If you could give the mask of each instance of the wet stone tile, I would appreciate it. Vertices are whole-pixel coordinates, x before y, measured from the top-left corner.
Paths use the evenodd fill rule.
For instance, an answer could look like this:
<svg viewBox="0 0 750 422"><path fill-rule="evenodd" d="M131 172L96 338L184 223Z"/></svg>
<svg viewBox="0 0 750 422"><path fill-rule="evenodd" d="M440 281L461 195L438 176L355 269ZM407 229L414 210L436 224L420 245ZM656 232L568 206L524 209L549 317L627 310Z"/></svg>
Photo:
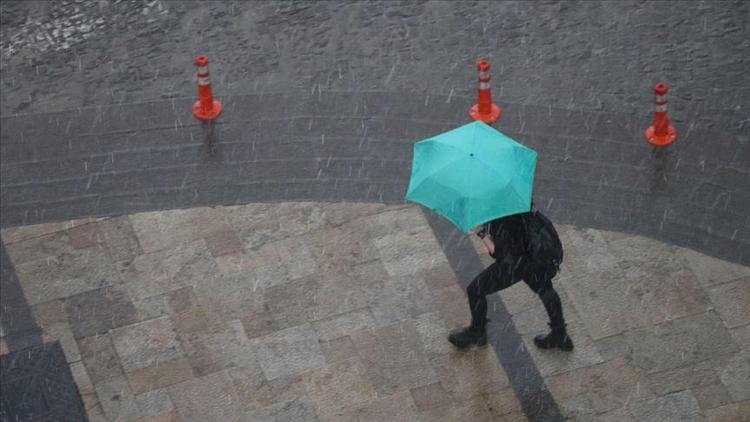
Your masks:
<svg viewBox="0 0 750 422"><path fill-rule="evenodd" d="M241 402L245 403L247 408L261 409L279 403L289 401L302 397L307 397L306 385L302 376L298 375L283 376L272 380L267 380L264 375L262 370L259 366L256 368L237 368L229 371L229 375L232 380L235 389Z"/></svg>
<svg viewBox="0 0 750 422"><path fill-rule="evenodd" d="M626 352L633 363L649 372L663 371L702 361L717 356L738 351L727 331L718 317L712 313L706 313L687 317L646 328L626 332L624 336Z"/></svg>
<svg viewBox="0 0 750 422"><path fill-rule="evenodd" d="M725 364L719 366L718 370L721 381L726 387L730 395L734 401L741 401L750 399L750 351L743 350L736 354Z"/></svg>
<svg viewBox="0 0 750 422"><path fill-rule="evenodd" d="M328 340L338 338L367 328L371 328L375 326L375 322L369 308L366 307L352 311L340 314L321 320L313 322L313 327L321 340Z"/></svg>
<svg viewBox="0 0 750 422"><path fill-rule="evenodd" d="M309 369L322 367L325 363L325 358L320 347L317 335L309 324L305 324L251 340L251 344L257 356L257 360L268 380L290 375Z"/></svg>
<svg viewBox="0 0 750 422"><path fill-rule="evenodd" d="M38 304L32 307L32 313L37 324L43 329L57 323L67 323L68 317L64 300L59 299Z"/></svg>
<svg viewBox="0 0 750 422"><path fill-rule="evenodd" d="M144 252L149 253L170 248L223 232L232 231L221 208L213 208L204 207L197 208L141 213L129 216L132 227Z"/></svg>
<svg viewBox="0 0 750 422"><path fill-rule="evenodd" d="M5 228L1 231L3 242L8 246L12 244L36 238L41 238L59 232L65 231L81 225L95 223L97 219L84 218L86 219L71 220L64 222L40 224Z"/></svg>
<svg viewBox="0 0 750 422"><path fill-rule="evenodd" d="M14 262L16 272L29 305L33 305L83 293L105 286L118 283L120 279L119 273L104 248L93 248L67 251L61 250L52 252L50 256L20 264Z"/></svg>
<svg viewBox="0 0 750 422"><path fill-rule="evenodd" d="M224 274L242 274L249 279L253 278L254 285L258 288L263 289L284 284L308 276L314 275L317 271L317 265L308 247L297 239L285 239L264 244L254 249L249 249L243 253L228 255L217 258L220 270Z"/></svg>
<svg viewBox="0 0 750 422"><path fill-rule="evenodd" d="M452 406L452 400L450 396L440 383L436 383L411 389L412 399L420 412L443 413Z"/></svg>
<svg viewBox="0 0 750 422"><path fill-rule="evenodd" d="M266 302L275 319L285 327L294 326L310 322L320 321L329 317L364 308L367 304L367 299L358 285L344 275L329 273L307 278L283 285L270 287L265 292Z"/></svg>
<svg viewBox="0 0 750 422"><path fill-rule="evenodd" d="M180 245L174 248L138 256L128 268L123 272L122 277L126 281L121 288L134 300L138 300L159 295L182 288L198 284L217 276L219 271L216 263L207 248L204 240Z"/></svg>
<svg viewBox="0 0 750 422"><path fill-rule="evenodd" d="M298 396L285 401L276 403L257 411L246 413L245 420L252 420L287 421L308 421L315 422L319 420L318 416L314 407L307 398Z"/></svg>
<svg viewBox="0 0 750 422"><path fill-rule="evenodd" d="M610 251L607 242L601 232L597 230L588 228L576 228L569 231L567 237L568 241L563 266L568 273L580 275L590 273L610 272L618 268L618 260Z"/></svg>
<svg viewBox="0 0 750 422"><path fill-rule="evenodd" d="M626 406L621 408L617 409L603 413L594 415L592 416L591 420L597 422L637 422L632 416Z"/></svg>
<svg viewBox="0 0 750 422"><path fill-rule="evenodd" d="M158 365L131 372L127 374L129 384L134 394L138 394L180 383L194 378L194 374L191 366L188 360L184 358L164 362Z"/></svg>
<svg viewBox="0 0 750 422"><path fill-rule="evenodd" d="M438 289L460 284L459 283L452 268L448 263L444 263L428 270L425 272L424 277L425 284L431 289Z"/></svg>
<svg viewBox="0 0 750 422"><path fill-rule="evenodd" d="M324 203L322 207L327 227L336 227L348 222L355 220L361 220L388 209L388 205L376 203Z"/></svg>
<svg viewBox="0 0 750 422"><path fill-rule="evenodd" d="M700 285L695 275L691 271L683 269L657 276L650 276L643 272L643 266L635 267L630 271L626 271L625 278L629 288L628 294L633 294L640 302L633 313L642 315L642 319L649 323L656 324L665 321L705 312L710 306L710 301L705 291Z"/></svg>
<svg viewBox="0 0 750 422"><path fill-rule="evenodd" d="M373 330L365 330L351 335L359 356L367 368L367 376L379 395L386 395L437 382L438 378L434 369L430 365L421 344L419 333L413 321L406 321Z"/></svg>
<svg viewBox="0 0 750 422"><path fill-rule="evenodd" d="M463 400L490 393L496 392L510 386L510 382L491 348L481 348L438 356L431 359L430 364L438 375L443 386L456 400Z"/></svg>
<svg viewBox="0 0 750 422"><path fill-rule="evenodd" d="M59 341L64 353L67 362L73 362L81 360L81 356L79 348L74 335L68 323L66 321L61 323L54 323L45 327L43 331L42 340L45 342Z"/></svg>
<svg viewBox="0 0 750 422"><path fill-rule="evenodd" d="M374 388L367 378L366 369L358 357L334 363L319 369L308 372L304 377L311 398L320 414L330 414L340 407L348 407L371 401L376 398L376 393Z"/></svg>
<svg viewBox="0 0 750 422"><path fill-rule="evenodd" d="M103 334L77 340L83 362L89 374L91 381L95 383L110 378L124 374L111 339L110 334Z"/></svg>
<svg viewBox="0 0 750 422"><path fill-rule="evenodd" d="M107 420L136 420L139 415L138 406L132 393L124 376L120 376L104 380L95 384L98 397L106 416Z"/></svg>
<svg viewBox="0 0 750 422"><path fill-rule="evenodd" d="M258 288L254 278L249 278L244 274L219 274L214 277L207 278L195 283L194 292L199 302L225 320L229 320L243 318L248 315L263 312L265 303L263 289Z"/></svg>
<svg viewBox="0 0 750 422"><path fill-rule="evenodd" d="M177 422L178 420L177 412L174 410L170 410L170 411L151 416L147 416L139 418L138 422Z"/></svg>
<svg viewBox="0 0 750 422"><path fill-rule="evenodd" d="M321 340L321 348L326 359L326 362L330 364L357 357L356 348L349 335L325 341Z"/></svg>
<svg viewBox="0 0 750 422"><path fill-rule="evenodd" d="M327 414L322 414L322 420L328 420L374 421L411 422L419 420L418 412L416 407L409 392L405 391L381 397L374 401L340 410L331 415Z"/></svg>
<svg viewBox="0 0 750 422"><path fill-rule="evenodd" d="M70 324L76 338L89 337L94 335L107 333L109 330L131 324L137 321L137 313L131 301L119 289L112 287L104 287L66 298L66 306Z"/></svg>
<svg viewBox="0 0 750 422"><path fill-rule="evenodd" d="M221 232L211 235L206 238L206 243L208 248L211 252L212 256L216 257L244 252L244 246L235 231L227 231L225 232Z"/></svg>
<svg viewBox="0 0 750 422"><path fill-rule="evenodd" d="M241 319L242 326L244 327L247 338L251 339L269 334L284 328L284 326L276 320L270 310L267 310L268 306L264 304L264 310L257 312L248 312L243 315Z"/></svg>
<svg viewBox="0 0 750 422"><path fill-rule="evenodd" d="M82 225L66 230L69 237L70 244L76 249L83 249L97 246L103 244L106 239L97 224L85 224L87 225Z"/></svg>
<svg viewBox="0 0 750 422"><path fill-rule="evenodd" d="M674 392L690 389L694 390L701 387L705 387L720 383L718 375L715 369L715 363L709 359L695 364L691 364L670 370L648 374L647 379L647 385L654 395L659 396Z"/></svg>
<svg viewBox="0 0 750 422"><path fill-rule="evenodd" d="M414 322L420 337L420 341L427 357L430 358L435 356L448 354L454 352L453 346L447 341L447 337L450 330L448 326L442 318L439 312L431 312L419 316Z"/></svg>
<svg viewBox="0 0 750 422"><path fill-rule="evenodd" d="M177 337L177 333L171 319L166 316L112 330L111 335L123 368L126 373L153 366L185 356Z"/></svg>
<svg viewBox="0 0 750 422"><path fill-rule="evenodd" d="M702 312L707 308L707 299L694 278L689 272L680 272L671 274L665 278L643 278L634 273L625 273L615 270L607 272L591 273L580 276L572 277L559 284L565 292L575 307L593 339L598 339L621 333L634 328L644 327L657 323Z"/></svg>
<svg viewBox="0 0 750 422"><path fill-rule="evenodd" d="M731 329L730 330L731 335L735 343L740 349L745 350L750 350L750 324L748 324L743 326Z"/></svg>
<svg viewBox="0 0 750 422"><path fill-rule="evenodd" d="M87 410L99 405L99 403L95 388L82 361L78 361L70 364L70 370L77 387L85 408Z"/></svg>
<svg viewBox="0 0 750 422"><path fill-rule="evenodd" d="M225 370L168 387L168 391L180 419L186 421L207 421L211 420L224 421L242 420L242 409L231 380Z"/></svg>
<svg viewBox="0 0 750 422"><path fill-rule="evenodd" d="M673 273L679 272L689 268L685 264L683 259L679 256L677 247L660 241L640 236L626 236L616 241L608 242L609 251L617 258L619 267L626 271L637 270L643 277L660 278L665 277Z"/></svg>
<svg viewBox="0 0 750 422"><path fill-rule="evenodd" d="M345 267L350 267L379 257L378 252L371 240L366 236L366 232L362 228L362 222L347 223L341 226L312 233L303 239L309 247L319 270L325 272Z"/></svg>
<svg viewBox="0 0 750 422"><path fill-rule="evenodd" d="M393 207L367 218L367 232L370 238L381 238L390 234L403 233L413 233L422 232L430 229L428 223L419 207L411 205L404 207Z"/></svg>
<svg viewBox="0 0 750 422"><path fill-rule="evenodd" d="M507 388L502 390L484 395L483 396L484 400L487 404L488 410L493 417L497 419L504 415L522 413L523 411L521 404L512 388Z"/></svg>
<svg viewBox="0 0 750 422"><path fill-rule="evenodd" d="M166 389L158 389L143 393L135 396L135 400L141 417L155 417L161 414L174 410L174 407Z"/></svg>
<svg viewBox="0 0 750 422"><path fill-rule="evenodd" d="M12 263L18 273L20 265L34 261L49 259L61 254L72 254L75 250L70 243L70 238L65 231L55 231L36 237L31 237L13 242L12 239L6 239L7 228L3 230L3 240Z"/></svg>
<svg viewBox="0 0 750 422"><path fill-rule="evenodd" d="M380 259L377 258L357 265L351 268L351 274L356 283L362 286L366 286L372 283L385 281L390 277L383 263Z"/></svg>
<svg viewBox="0 0 750 422"><path fill-rule="evenodd" d="M374 239L379 254L390 276L408 276L431 269L440 265L444 265L447 261L432 231L428 228L418 232L398 232Z"/></svg>
<svg viewBox="0 0 750 422"><path fill-rule="evenodd" d="M700 283L705 287L710 287L727 282L735 280L742 277L746 277L750 276L750 267L745 266L728 262L702 254L687 248L680 248L677 253L682 257L685 263L696 275Z"/></svg>
<svg viewBox="0 0 750 422"><path fill-rule="evenodd" d="M725 326L732 328L744 325L750 323L750 277L745 277L732 282L725 283L711 288L707 290L716 311L724 322Z"/></svg>
<svg viewBox="0 0 750 422"><path fill-rule="evenodd" d="M604 412L619 408L631 402L650 397L650 392L646 386L644 376L637 368L620 358L589 367L581 368L552 376L547 379L547 385L555 400L562 404L569 410L575 410L574 414L581 414L590 415Z"/></svg>
<svg viewBox="0 0 750 422"><path fill-rule="evenodd" d="M709 422L740 421L741 421L750 414L750 400L731 404L707 410L705 412L706 417Z"/></svg>
<svg viewBox="0 0 750 422"><path fill-rule="evenodd" d="M431 291L432 295L437 307L440 311L441 316L449 328L453 328L467 325L470 321L470 311L466 294L464 290L458 286L454 286Z"/></svg>
<svg viewBox="0 0 750 422"><path fill-rule="evenodd" d="M226 208L227 218L231 226L237 229L238 235L246 248L255 248L261 245L283 239L296 237L325 227L325 216L321 204L313 202L289 202L287 203L259 204L251 204Z"/></svg>
<svg viewBox="0 0 750 422"><path fill-rule="evenodd" d="M701 408L705 410L710 409L732 403L732 399L726 386L720 383L700 387L696 387L691 389Z"/></svg>
<svg viewBox="0 0 750 422"><path fill-rule="evenodd" d="M138 241L137 237L127 216L109 218L97 223L99 231L104 236L104 243L114 261L120 263L127 265L137 256L143 253Z"/></svg>
<svg viewBox="0 0 750 422"><path fill-rule="evenodd" d="M136 309L138 321L142 321L167 315L177 314L192 309L197 306L197 300L192 285L159 295L145 298L141 300L134 301L133 304Z"/></svg>
<svg viewBox="0 0 750 422"><path fill-rule="evenodd" d="M482 397L477 396L472 398L457 400L452 408L445 414L435 419L437 421L466 420L488 422L502 422L515 420L516 414L507 413L496 418L491 412L490 407ZM527 421L521 412L520 416L524 418L519 420Z"/></svg>
<svg viewBox="0 0 750 422"><path fill-rule="evenodd" d="M674 393L645 401L631 403L628 407L635 420L647 422L672 422L695 421L705 421L703 414L697 401L689 389L685 391Z"/></svg>
<svg viewBox="0 0 750 422"><path fill-rule="evenodd" d="M179 337L196 375L201 376L227 368L242 367L253 367L257 365L253 348L245 335L244 328L239 320L233 320L228 322L212 319L214 317L199 311L191 315L188 313L179 315L180 319L185 318L198 319L198 321L189 322L183 319L177 323Z"/></svg>
<svg viewBox="0 0 750 422"><path fill-rule="evenodd" d="M366 299L376 323L380 326L415 317L433 311L435 307L430 291L420 276L399 276L368 284L363 289Z"/></svg>
<svg viewBox="0 0 750 422"><path fill-rule="evenodd" d="M311 252L309 247L304 243L295 238L285 239L265 245L258 250L264 258L271 258L262 260L256 271L258 277L265 286L272 286L278 284L277 280L295 280L315 274L318 270L317 265ZM252 254L256 252L254 249L247 253Z"/></svg>

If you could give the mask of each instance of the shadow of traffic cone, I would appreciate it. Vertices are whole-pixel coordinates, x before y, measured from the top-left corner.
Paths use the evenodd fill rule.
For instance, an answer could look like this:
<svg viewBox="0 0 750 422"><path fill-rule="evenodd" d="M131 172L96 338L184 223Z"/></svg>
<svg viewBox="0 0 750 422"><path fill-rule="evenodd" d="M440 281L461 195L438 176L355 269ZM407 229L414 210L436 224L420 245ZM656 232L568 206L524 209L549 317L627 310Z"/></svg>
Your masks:
<svg viewBox="0 0 750 422"><path fill-rule="evenodd" d="M195 117L200 120L212 120L218 117L222 109L221 103L213 98L208 69L208 57L201 55L196 58L196 65L198 66L197 79L199 94L199 100L193 105L192 110Z"/></svg>
<svg viewBox="0 0 750 422"><path fill-rule="evenodd" d="M475 120L480 120L488 124L492 123L498 120L501 114L501 111L498 105L492 102L491 94L489 70L491 65L487 59L482 59L477 64L479 75L478 102L470 110L470 116Z"/></svg>
<svg viewBox="0 0 750 422"><path fill-rule="evenodd" d="M667 102L666 95L668 91L668 85L665 83L659 83L655 85L656 105L654 116L653 123L645 132L645 136L649 143L655 146L662 147L668 146L676 140L677 132L675 128L670 125L667 109Z"/></svg>

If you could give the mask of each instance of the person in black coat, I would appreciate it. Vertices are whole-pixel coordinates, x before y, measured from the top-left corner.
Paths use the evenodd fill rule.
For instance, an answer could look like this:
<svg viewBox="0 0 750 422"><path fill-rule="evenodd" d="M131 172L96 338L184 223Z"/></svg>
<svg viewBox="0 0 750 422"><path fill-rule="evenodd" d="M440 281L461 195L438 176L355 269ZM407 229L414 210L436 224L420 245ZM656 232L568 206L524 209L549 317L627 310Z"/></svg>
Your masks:
<svg viewBox="0 0 750 422"><path fill-rule="evenodd" d="M522 280L541 298L549 317L551 333L533 338L536 346L546 349L555 348L567 351L573 350L573 344L567 333L560 299L552 284L552 280L557 273L562 254L562 249L554 229L546 218L537 216L534 211L499 218L469 232L480 237L488 252L496 261L480 273L467 287L467 295L472 317L470 326L455 330L449 334L448 340L458 348L464 348L474 345L481 346L487 344L487 295L504 289ZM553 234L558 249L559 260L549 258L547 254L537 252L541 249L533 242L539 242L537 238L532 238L529 228L535 218L544 218L549 225L548 235Z"/></svg>

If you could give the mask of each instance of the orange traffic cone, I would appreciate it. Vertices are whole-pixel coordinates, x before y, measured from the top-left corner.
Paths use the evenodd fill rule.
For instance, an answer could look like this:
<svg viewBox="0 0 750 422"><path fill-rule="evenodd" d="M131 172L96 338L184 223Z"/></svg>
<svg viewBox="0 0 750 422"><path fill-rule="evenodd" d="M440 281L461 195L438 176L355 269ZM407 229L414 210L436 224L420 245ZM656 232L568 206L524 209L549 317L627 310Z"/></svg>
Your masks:
<svg viewBox="0 0 750 422"><path fill-rule="evenodd" d="M653 123L645 132L645 136L649 143L655 146L662 147L668 146L676 140L677 132L675 128L670 125L667 109L667 102L666 95L668 91L668 85L665 83L659 83L655 85L656 105L654 116Z"/></svg>
<svg viewBox="0 0 750 422"><path fill-rule="evenodd" d="M212 120L218 117L222 109L221 103L213 98L211 86L209 78L208 63L208 57L201 55L196 58L196 65L198 66L197 79L199 94L199 100L193 105L192 110L195 117L201 120Z"/></svg>
<svg viewBox="0 0 750 422"><path fill-rule="evenodd" d="M488 124L492 123L499 119L501 111L498 105L492 102L491 96L490 79L489 73L490 67L490 62L486 59L482 59L477 64L479 72L479 77L478 102L470 110L470 116L475 120L480 120Z"/></svg>

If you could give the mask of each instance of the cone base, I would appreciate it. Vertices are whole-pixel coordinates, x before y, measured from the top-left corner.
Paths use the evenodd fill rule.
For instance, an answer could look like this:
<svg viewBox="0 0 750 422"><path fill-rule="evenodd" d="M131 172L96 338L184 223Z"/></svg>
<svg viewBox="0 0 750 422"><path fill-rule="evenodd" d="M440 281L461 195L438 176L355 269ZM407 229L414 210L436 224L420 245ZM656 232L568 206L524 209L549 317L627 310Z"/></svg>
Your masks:
<svg viewBox="0 0 750 422"><path fill-rule="evenodd" d="M222 106L219 101L214 99L213 102L213 106L211 110L203 110L198 100L192 107L192 112L195 117L200 120L212 120L218 117L222 110Z"/></svg>
<svg viewBox="0 0 750 422"><path fill-rule="evenodd" d="M476 103L470 110L470 117L475 120L479 120L485 123L492 123L498 120L501 114L501 110L497 104L493 103L491 105L491 110L490 114L480 114L478 108L480 107Z"/></svg>
<svg viewBox="0 0 750 422"><path fill-rule="evenodd" d="M677 132L675 128L671 126L668 127L668 130L666 135L659 136L655 135L655 130L654 126L650 126L645 132L645 136L649 143L655 146L664 147L670 145L675 141L677 136Z"/></svg>

